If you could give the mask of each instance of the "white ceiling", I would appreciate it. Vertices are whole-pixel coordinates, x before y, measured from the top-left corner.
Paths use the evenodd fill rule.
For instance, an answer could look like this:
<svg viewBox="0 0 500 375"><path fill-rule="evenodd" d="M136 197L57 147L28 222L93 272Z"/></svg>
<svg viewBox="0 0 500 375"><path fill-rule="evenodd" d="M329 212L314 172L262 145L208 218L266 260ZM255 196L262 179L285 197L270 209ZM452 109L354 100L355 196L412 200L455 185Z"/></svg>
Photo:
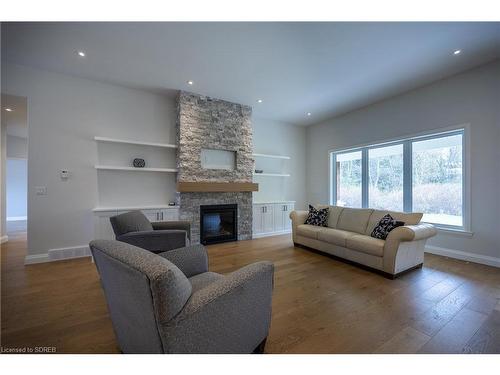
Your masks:
<svg viewBox="0 0 500 375"><path fill-rule="evenodd" d="M10 23L2 25L2 58L7 61L101 81L170 94L178 88L253 106L255 116L302 125L312 124L454 74L500 57L500 23L274 23ZM76 54L77 49L85 51L87 56L80 59ZM462 49L462 54L452 55L455 49ZM193 87L187 84L188 79L194 81ZM262 103L255 102L260 98L264 99Z"/></svg>
<svg viewBox="0 0 500 375"><path fill-rule="evenodd" d="M6 134L12 136L24 138L28 137L27 108L27 99L23 97L1 94L1 125L6 128ZM4 109L9 108L13 112L9 112Z"/></svg>

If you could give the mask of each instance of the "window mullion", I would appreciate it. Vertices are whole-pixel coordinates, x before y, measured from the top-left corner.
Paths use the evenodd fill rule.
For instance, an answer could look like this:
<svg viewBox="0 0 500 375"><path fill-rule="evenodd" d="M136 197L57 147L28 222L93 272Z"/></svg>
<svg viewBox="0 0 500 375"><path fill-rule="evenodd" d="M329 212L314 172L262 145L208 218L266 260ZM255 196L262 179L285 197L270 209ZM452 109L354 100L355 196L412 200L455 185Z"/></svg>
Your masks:
<svg viewBox="0 0 500 375"><path fill-rule="evenodd" d="M403 207L405 212L412 212L412 192L413 194L412 187L412 144L411 140L406 140L403 145Z"/></svg>
<svg viewBox="0 0 500 375"><path fill-rule="evenodd" d="M369 171L368 170L368 148L364 148L360 151L362 151L362 207L364 208L368 208L369 206L369 197L368 199L369 194L368 179L369 181L368 175Z"/></svg>

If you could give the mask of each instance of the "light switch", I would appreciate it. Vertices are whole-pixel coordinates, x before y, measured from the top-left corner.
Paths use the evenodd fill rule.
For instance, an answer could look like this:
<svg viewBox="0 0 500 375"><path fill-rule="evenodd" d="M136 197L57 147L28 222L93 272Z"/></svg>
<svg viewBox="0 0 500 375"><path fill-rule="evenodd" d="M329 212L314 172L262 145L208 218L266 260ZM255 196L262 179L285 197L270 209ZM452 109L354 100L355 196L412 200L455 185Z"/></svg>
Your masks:
<svg viewBox="0 0 500 375"><path fill-rule="evenodd" d="M35 190L36 195L40 195L39 196L43 195L47 195L47 187L43 186L37 186L36 185Z"/></svg>

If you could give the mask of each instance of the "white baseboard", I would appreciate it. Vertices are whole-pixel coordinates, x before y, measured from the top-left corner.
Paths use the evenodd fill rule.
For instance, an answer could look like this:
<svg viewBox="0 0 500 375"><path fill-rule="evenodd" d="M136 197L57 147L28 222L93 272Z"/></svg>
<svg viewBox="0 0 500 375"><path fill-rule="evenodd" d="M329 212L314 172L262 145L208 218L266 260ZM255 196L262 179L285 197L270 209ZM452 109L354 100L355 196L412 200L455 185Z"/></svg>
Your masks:
<svg viewBox="0 0 500 375"><path fill-rule="evenodd" d="M8 236L6 235L2 236L0 238L0 244L4 243L8 241Z"/></svg>
<svg viewBox="0 0 500 375"><path fill-rule="evenodd" d="M495 267L500 267L500 258L477 254L456 250L439 247L436 246L426 245L425 252L456 259L487 265Z"/></svg>
<svg viewBox="0 0 500 375"><path fill-rule="evenodd" d="M288 231L269 232L265 233L253 234L252 237L253 239L265 237L274 236L279 235L288 234L292 232L291 230L286 230Z"/></svg>
<svg viewBox="0 0 500 375"><path fill-rule="evenodd" d="M69 247L65 248L51 249L47 254L27 255L25 258L25 264L32 264L50 262L78 258L91 256L90 248L86 244L85 246Z"/></svg>

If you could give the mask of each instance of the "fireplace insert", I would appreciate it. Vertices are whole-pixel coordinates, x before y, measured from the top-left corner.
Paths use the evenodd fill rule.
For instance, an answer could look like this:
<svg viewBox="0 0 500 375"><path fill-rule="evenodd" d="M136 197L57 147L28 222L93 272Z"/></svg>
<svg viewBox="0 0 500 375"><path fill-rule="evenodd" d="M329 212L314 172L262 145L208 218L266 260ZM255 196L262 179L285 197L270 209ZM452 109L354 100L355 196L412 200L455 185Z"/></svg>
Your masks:
<svg viewBox="0 0 500 375"><path fill-rule="evenodd" d="M219 205L200 205L200 242L203 244L209 244L233 241L237 241L237 204L223 204Z"/></svg>

